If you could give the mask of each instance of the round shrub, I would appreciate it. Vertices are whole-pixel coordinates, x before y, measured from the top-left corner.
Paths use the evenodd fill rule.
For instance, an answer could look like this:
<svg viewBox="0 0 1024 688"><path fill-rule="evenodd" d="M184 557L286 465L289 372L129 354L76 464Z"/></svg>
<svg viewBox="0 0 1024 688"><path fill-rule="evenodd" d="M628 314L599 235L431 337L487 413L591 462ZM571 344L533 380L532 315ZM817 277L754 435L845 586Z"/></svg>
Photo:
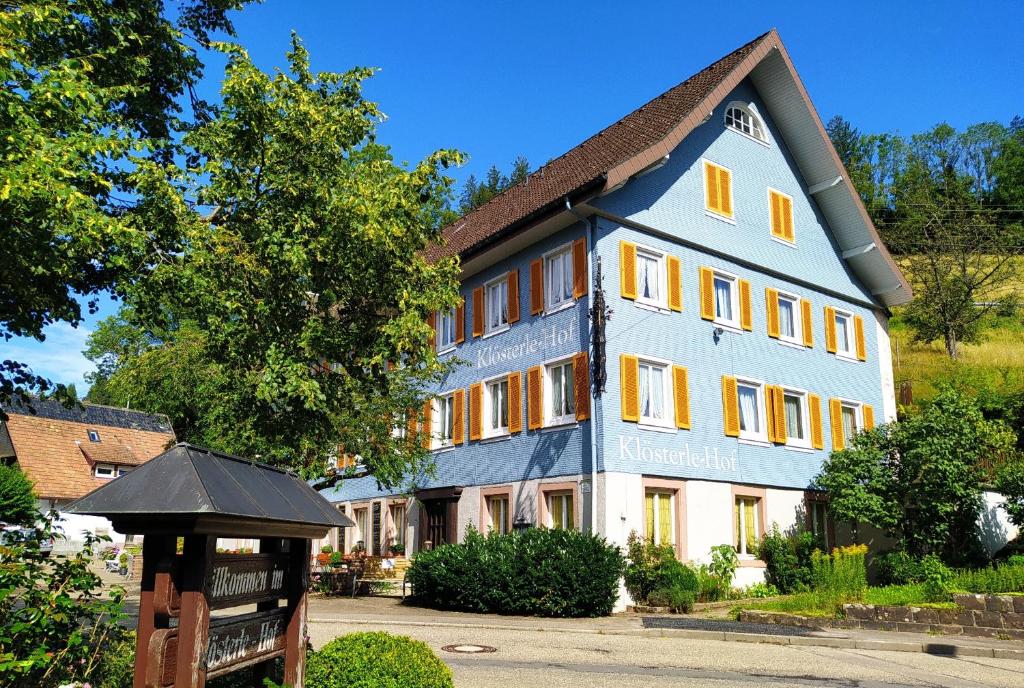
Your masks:
<svg viewBox="0 0 1024 688"><path fill-rule="evenodd" d="M696 595L700 588L699 580L694 570L673 558L661 561L654 578L656 579L655 588L663 588L674 589L691 592Z"/></svg>
<svg viewBox="0 0 1024 688"><path fill-rule="evenodd" d="M604 538L574 530L532 528L520 533L482 535L471 528L462 543L443 545L417 554L406 577L413 586L416 601L424 606L473 612L562 617L590 617L610 614L616 600L623 561L618 549L608 544Z"/></svg>
<svg viewBox="0 0 1024 688"><path fill-rule="evenodd" d="M650 593L648 597L648 604L652 606L667 607L674 613L688 613L692 611L694 603L695 595L693 591L676 588L658 588Z"/></svg>
<svg viewBox="0 0 1024 688"><path fill-rule="evenodd" d="M903 550L897 550L883 553L876 556L874 560L879 584L884 586L891 585L902 585L912 583L921 583L924 579L924 573L921 561Z"/></svg>
<svg viewBox="0 0 1024 688"><path fill-rule="evenodd" d="M431 650L425 643L402 636L395 636L382 632L363 632L350 634L333 640L312 654L307 660L306 683L307 688L454 688L450 670Z"/></svg>

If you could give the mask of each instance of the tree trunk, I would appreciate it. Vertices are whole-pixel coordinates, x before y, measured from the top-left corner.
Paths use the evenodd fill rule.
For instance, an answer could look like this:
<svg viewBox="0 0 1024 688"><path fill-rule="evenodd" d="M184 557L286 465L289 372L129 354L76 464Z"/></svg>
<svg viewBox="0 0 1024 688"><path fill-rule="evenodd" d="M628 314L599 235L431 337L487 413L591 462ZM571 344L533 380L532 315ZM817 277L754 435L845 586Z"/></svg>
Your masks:
<svg viewBox="0 0 1024 688"><path fill-rule="evenodd" d="M958 343L955 331L950 329L946 331L944 339L945 341L945 346L948 356L953 360L958 360Z"/></svg>

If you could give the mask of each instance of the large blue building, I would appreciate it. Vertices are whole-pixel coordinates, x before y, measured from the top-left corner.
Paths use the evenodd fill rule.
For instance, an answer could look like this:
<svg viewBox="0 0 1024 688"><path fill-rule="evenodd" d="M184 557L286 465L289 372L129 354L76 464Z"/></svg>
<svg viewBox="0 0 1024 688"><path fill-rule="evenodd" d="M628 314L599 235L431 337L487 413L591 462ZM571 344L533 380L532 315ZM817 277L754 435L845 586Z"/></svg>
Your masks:
<svg viewBox="0 0 1024 688"><path fill-rule="evenodd" d="M461 256L463 307L435 317L437 351L462 360L438 388L429 418L437 474L410 493L382 494L372 478L350 480L324 493L357 521L344 547L361 541L373 552L402 541L409 551L460 539L468 526L503 531L528 525L584 528L623 545L632 531L675 546L681 560L707 560L711 546L730 542L741 552L740 585L761 578L752 543L776 522L783 530L803 523L831 539L821 496L808 488L826 456L861 429L896 416L887 324L888 307L908 301L911 290L874 229L775 31L745 45L571 150L447 228L437 253Z"/></svg>

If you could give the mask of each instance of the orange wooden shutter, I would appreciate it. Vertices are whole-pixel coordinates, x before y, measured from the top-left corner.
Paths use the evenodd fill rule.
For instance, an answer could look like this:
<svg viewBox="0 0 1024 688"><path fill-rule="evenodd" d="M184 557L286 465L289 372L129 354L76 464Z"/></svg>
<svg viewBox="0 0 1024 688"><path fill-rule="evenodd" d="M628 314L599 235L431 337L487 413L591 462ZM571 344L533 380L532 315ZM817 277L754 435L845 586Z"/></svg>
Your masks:
<svg viewBox="0 0 1024 688"><path fill-rule="evenodd" d="M465 301L461 299L455 311L455 342L459 344L463 343L465 339Z"/></svg>
<svg viewBox="0 0 1024 688"><path fill-rule="evenodd" d="M673 384L676 426L681 429L691 429L691 424L688 385L688 373L687 368L673 364Z"/></svg>
<svg viewBox="0 0 1024 688"><path fill-rule="evenodd" d="M438 312L431 312L427 318L427 322L430 327L429 340L428 339L430 348L436 348L437 334L437 322Z"/></svg>
<svg viewBox="0 0 1024 688"><path fill-rule="evenodd" d="M769 337L774 338L779 338L780 334L779 311L779 304L778 291L771 288L766 288L765 292L766 298L767 328Z"/></svg>
<svg viewBox="0 0 1024 688"><path fill-rule="evenodd" d="M706 209L716 212L721 212L721 204L719 200L718 175L716 167L708 162L704 162L705 174Z"/></svg>
<svg viewBox="0 0 1024 688"><path fill-rule="evenodd" d="M639 421L639 368L637 356L625 354L620 354L621 407L622 419L626 421Z"/></svg>
<svg viewBox="0 0 1024 688"><path fill-rule="evenodd" d="M668 290L668 305L671 310L676 311L682 311L681 269L680 259L678 257L669 255L666 260L667 266Z"/></svg>
<svg viewBox="0 0 1024 688"><path fill-rule="evenodd" d="M519 270L516 269L509 272L507 277L508 299L508 320L509 324L517 322L520 318Z"/></svg>
<svg viewBox="0 0 1024 688"><path fill-rule="evenodd" d="M860 316L854 316L854 324L856 351L857 358L862 361L866 361L866 350L863 318Z"/></svg>
<svg viewBox="0 0 1024 688"><path fill-rule="evenodd" d="M814 449L823 449L823 436L821 410L821 401L820 396L813 394L808 394L808 400L811 442Z"/></svg>
<svg viewBox="0 0 1024 688"><path fill-rule="evenodd" d="M764 405L766 416L766 432L769 442L776 442L776 420L775 407L774 386L766 384L763 388Z"/></svg>
<svg viewBox="0 0 1024 688"><path fill-rule="evenodd" d="M787 443L787 431L785 415L784 390L781 386L774 386L772 389L772 412L774 416L775 433L774 434L774 442L781 444Z"/></svg>
<svg viewBox="0 0 1024 688"><path fill-rule="evenodd" d="M587 243L585 238L580 238L573 242L572 249L573 279L573 292L574 298L580 298L587 294Z"/></svg>
<svg viewBox="0 0 1024 688"><path fill-rule="evenodd" d="M590 416L590 393L589 370L589 358L587 352L581 352L574 355L573 360L575 403L577 421L587 420Z"/></svg>
<svg viewBox="0 0 1024 688"><path fill-rule="evenodd" d="M482 421L483 387L482 383L473 383L469 389L470 396L469 405L469 440L480 440L482 437Z"/></svg>
<svg viewBox="0 0 1024 688"><path fill-rule="evenodd" d="M839 451L843 450L845 446L842 419L842 405L839 399L833 398L829 400L829 409L832 438L833 451Z"/></svg>
<svg viewBox="0 0 1024 688"><path fill-rule="evenodd" d="M862 405L863 423L865 430L872 430L875 426L873 406L866 404Z"/></svg>
<svg viewBox="0 0 1024 688"><path fill-rule="evenodd" d="M830 353L836 353L837 349L836 336L836 320L834 308L827 306L824 308L825 328L825 344L826 350Z"/></svg>
<svg viewBox="0 0 1024 688"><path fill-rule="evenodd" d="M800 303L801 307L801 316L802 326L803 344L808 348L813 347L814 340L812 318L812 305L810 301L806 299L801 299Z"/></svg>
<svg viewBox="0 0 1024 688"><path fill-rule="evenodd" d="M538 258L530 262L530 309L531 315L536 315L542 312L544 308L544 293L543 284L544 262L543 258Z"/></svg>
<svg viewBox="0 0 1024 688"><path fill-rule="evenodd" d="M543 424L543 408L542 404L543 390L543 370L542 366L535 366L528 369L527 374L527 420L529 430L535 430L541 428Z"/></svg>
<svg viewBox="0 0 1024 688"><path fill-rule="evenodd" d="M718 182L719 192L720 212L724 215L731 218L733 216L731 192L731 171L719 167L718 172L719 184Z"/></svg>
<svg viewBox="0 0 1024 688"><path fill-rule="evenodd" d="M787 197L781 197L780 202L782 213L782 221L783 239L791 242L795 241L793 215L792 200Z"/></svg>
<svg viewBox="0 0 1024 688"><path fill-rule="evenodd" d="M707 320L714 320L715 312L714 278L712 269L705 267L699 267L701 318Z"/></svg>
<svg viewBox="0 0 1024 688"><path fill-rule="evenodd" d="M416 410L411 408L406 411L406 437L408 441L412 442L417 432L419 425L419 418Z"/></svg>
<svg viewBox="0 0 1024 688"><path fill-rule="evenodd" d="M428 400L423 404L422 417L422 422L420 428L420 437L423 448L427 449L431 449L432 429L432 410L433 400Z"/></svg>
<svg viewBox="0 0 1024 688"><path fill-rule="evenodd" d="M738 437L740 433L740 427L738 393L737 382L736 378L731 376L722 376L722 393L724 425L725 436Z"/></svg>
<svg viewBox="0 0 1024 688"><path fill-rule="evenodd" d="M521 432L523 428L522 417L522 375L518 370L508 375L509 433L516 433Z"/></svg>
<svg viewBox="0 0 1024 688"><path fill-rule="evenodd" d="M460 388L454 392L453 407L453 427L452 440L454 445L461 445L465 443L465 390Z"/></svg>
<svg viewBox="0 0 1024 688"><path fill-rule="evenodd" d="M740 324L742 329L749 331L753 330L752 319L751 292L751 286L749 280L739 279L740 301Z"/></svg>
<svg viewBox="0 0 1024 688"><path fill-rule="evenodd" d="M625 241L620 241L620 291L623 298L632 299L637 299L636 280L636 245Z"/></svg>
<svg viewBox="0 0 1024 688"><path fill-rule="evenodd" d="M474 289L472 293L472 333L473 337L479 337L483 334L484 326L484 289L482 286Z"/></svg>
<svg viewBox="0 0 1024 688"><path fill-rule="evenodd" d="M784 238L784 231L782 222L781 195L774 191L770 191L770 224L772 237Z"/></svg>

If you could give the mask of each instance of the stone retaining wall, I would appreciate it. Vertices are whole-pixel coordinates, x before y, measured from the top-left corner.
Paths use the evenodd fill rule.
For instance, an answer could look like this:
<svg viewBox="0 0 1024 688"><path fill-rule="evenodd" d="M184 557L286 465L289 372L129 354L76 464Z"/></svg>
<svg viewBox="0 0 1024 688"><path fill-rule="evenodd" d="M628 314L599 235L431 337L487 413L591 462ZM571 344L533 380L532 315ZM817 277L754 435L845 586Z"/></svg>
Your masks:
<svg viewBox="0 0 1024 688"><path fill-rule="evenodd" d="M941 608L852 604L844 605L845 618L808 617L774 612L743 610L740 615L741 622L768 623L816 628L831 627L974 636L1024 640L1024 596L984 595L954 595L956 608Z"/></svg>

